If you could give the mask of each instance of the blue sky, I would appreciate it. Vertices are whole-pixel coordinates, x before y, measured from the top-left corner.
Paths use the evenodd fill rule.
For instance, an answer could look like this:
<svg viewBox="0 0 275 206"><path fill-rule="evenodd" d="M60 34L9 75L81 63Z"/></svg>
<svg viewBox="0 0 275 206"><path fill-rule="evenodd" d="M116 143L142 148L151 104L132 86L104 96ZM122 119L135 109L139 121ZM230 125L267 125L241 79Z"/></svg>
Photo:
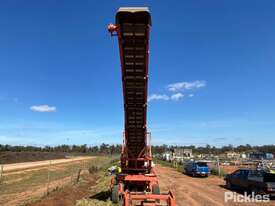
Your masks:
<svg viewBox="0 0 275 206"><path fill-rule="evenodd" d="M219 146L229 144L273 144L275 135L275 79L275 1L236 0L228 1L215 0L203 1L136 1L34 1L11 0L0 2L0 144L7 144L33 145L80 144L96 145L102 143L121 143L123 127L123 109L119 55L117 40L109 35L106 28L107 24L114 22L115 11L121 6L149 6L152 14L152 25L150 48L149 87L150 99L148 111L148 126L151 132L154 144L204 145L209 144Z"/></svg>

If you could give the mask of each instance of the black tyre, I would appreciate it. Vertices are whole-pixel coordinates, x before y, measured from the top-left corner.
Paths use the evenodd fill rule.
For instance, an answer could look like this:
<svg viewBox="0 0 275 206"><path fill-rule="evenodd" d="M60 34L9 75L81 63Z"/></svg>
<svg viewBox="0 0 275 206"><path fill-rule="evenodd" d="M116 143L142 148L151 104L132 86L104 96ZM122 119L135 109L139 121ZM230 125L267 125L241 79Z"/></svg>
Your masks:
<svg viewBox="0 0 275 206"><path fill-rule="evenodd" d="M114 185L112 188L111 193L111 199L113 203L118 203L119 201L119 194L118 189L119 189L118 185Z"/></svg>
<svg viewBox="0 0 275 206"><path fill-rule="evenodd" d="M265 195L265 193L261 188L253 187L251 191L251 193L254 193L254 195Z"/></svg>
<svg viewBox="0 0 275 206"><path fill-rule="evenodd" d="M152 186L152 194L160 194L160 189L159 185L155 184L153 185Z"/></svg>
<svg viewBox="0 0 275 206"><path fill-rule="evenodd" d="M232 185L230 181L228 180L226 180L226 187L227 189L231 189L232 187Z"/></svg>
<svg viewBox="0 0 275 206"><path fill-rule="evenodd" d="M254 195L258 195L259 194L259 190L255 187L251 187L253 188L250 190L251 195L254 194Z"/></svg>
<svg viewBox="0 0 275 206"><path fill-rule="evenodd" d="M186 168L183 169L183 174L188 175Z"/></svg>

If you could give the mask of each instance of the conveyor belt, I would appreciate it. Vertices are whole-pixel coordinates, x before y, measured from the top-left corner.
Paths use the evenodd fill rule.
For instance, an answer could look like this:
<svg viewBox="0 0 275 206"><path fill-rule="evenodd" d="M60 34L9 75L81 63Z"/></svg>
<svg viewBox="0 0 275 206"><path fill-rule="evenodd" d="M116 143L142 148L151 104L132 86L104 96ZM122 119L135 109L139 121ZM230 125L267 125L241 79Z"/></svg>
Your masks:
<svg viewBox="0 0 275 206"><path fill-rule="evenodd" d="M125 133L121 156L121 165L122 171L115 176L111 182L112 201L117 204L121 198L123 206L158 206L162 205L169 206L176 206L175 198L170 191L168 194L160 194L158 182L156 174L152 165L152 159L150 139L147 135L146 118L147 114L147 100L148 80L149 32L151 24L151 18L148 8L129 8L121 7L116 14L116 24L109 24L108 29L111 35L118 35L121 63L124 101L125 119Z"/></svg>
<svg viewBox="0 0 275 206"><path fill-rule="evenodd" d="M146 146L146 136L147 132L146 123L147 101L148 75L148 50L149 32L151 21L149 11L145 8L138 9L132 8L126 8L119 10L116 16L116 25L118 25L118 30L121 62L123 86L125 119L125 142L129 158L137 158L142 157Z"/></svg>

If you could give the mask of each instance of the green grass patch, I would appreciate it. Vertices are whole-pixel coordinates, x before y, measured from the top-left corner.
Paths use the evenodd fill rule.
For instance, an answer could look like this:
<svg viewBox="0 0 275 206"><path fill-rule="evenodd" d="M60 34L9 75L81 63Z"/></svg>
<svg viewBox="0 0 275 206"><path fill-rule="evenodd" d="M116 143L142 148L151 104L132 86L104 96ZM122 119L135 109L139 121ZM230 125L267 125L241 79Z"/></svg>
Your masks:
<svg viewBox="0 0 275 206"><path fill-rule="evenodd" d="M170 162L157 159L154 159L154 162L157 164L159 164L163 166L173 168L177 170L177 171L182 173L183 171L183 166L182 164Z"/></svg>
<svg viewBox="0 0 275 206"><path fill-rule="evenodd" d="M210 174L213 175L223 177L227 176L226 175L226 174L224 170L220 169L220 175L219 172L218 168L213 168L210 170Z"/></svg>
<svg viewBox="0 0 275 206"><path fill-rule="evenodd" d="M113 177L105 174L107 174L107 170L110 166L114 165L118 165L119 162L118 159L113 159L107 164L105 164L99 167L94 165L89 168L89 172L97 176L97 180L95 185L93 185L90 189L90 193L89 198L83 198L79 200L77 200L76 205L77 206L120 206L120 204L114 204L110 199L110 183L112 178Z"/></svg>

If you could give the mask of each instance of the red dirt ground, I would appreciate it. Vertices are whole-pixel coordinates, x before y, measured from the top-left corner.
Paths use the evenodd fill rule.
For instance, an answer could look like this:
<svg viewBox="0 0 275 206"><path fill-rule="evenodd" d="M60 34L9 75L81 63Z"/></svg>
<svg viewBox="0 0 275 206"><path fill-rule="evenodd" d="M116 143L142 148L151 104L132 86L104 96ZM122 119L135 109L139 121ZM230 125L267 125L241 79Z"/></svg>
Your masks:
<svg viewBox="0 0 275 206"><path fill-rule="evenodd" d="M232 203L234 202L226 203L224 201L224 192L229 191L224 186L224 180L216 176L211 176L207 178L194 178L181 173L171 168L161 166L157 164L156 170L162 193L171 190L176 197L177 202L177 206L225 206L271 206L271 205L275 206L275 201L271 199L271 202L267 203Z"/></svg>

